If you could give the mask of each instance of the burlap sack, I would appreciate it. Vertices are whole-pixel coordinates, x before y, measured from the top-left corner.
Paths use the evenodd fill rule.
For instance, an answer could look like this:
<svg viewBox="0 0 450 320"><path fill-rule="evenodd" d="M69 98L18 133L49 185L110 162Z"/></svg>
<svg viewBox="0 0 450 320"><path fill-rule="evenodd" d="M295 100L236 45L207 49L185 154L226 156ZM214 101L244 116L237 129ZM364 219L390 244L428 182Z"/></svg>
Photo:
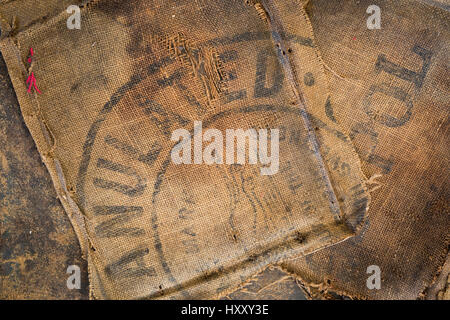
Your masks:
<svg viewBox="0 0 450 320"><path fill-rule="evenodd" d="M87 262L82 259L78 240L67 216L58 199L50 177L40 157L33 140L26 127L20 112L20 108L4 62L0 52L0 153L1 157L0 178L0 300L20 299L89 299L89 285L87 267ZM274 299L305 300L305 295L295 279L278 268L269 268L242 284L240 289L223 299ZM69 266L78 266L80 270L80 289L71 289L67 287L67 282L73 271L67 272Z"/></svg>
<svg viewBox="0 0 450 320"><path fill-rule="evenodd" d="M25 121L49 170L59 197L73 224L89 263L92 296L96 298L202 298L222 296L259 270L294 255L305 254L351 237L363 220L369 200L358 159L350 140L326 114L324 109L330 102L325 78L311 38L306 16L298 2L211 1L199 2L156 1L150 2L94 1L82 6L82 26L80 30L67 29L66 22L68 15L64 8L57 14L23 5L13 13L7 3L0 5L3 32L0 47L7 63ZM280 128L280 166L278 174L263 176L256 165L174 165L169 154L174 144L169 134L180 127L192 131L194 121L203 120L203 126L220 129ZM40 94L27 92L26 80L31 73L35 74ZM34 16L23 26L21 16ZM34 52L30 65L27 61L31 47Z"/></svg>
<svg viewBox="0 0 450 320"><path fill-rule="evenodd" d="M448 71L450 35L448 7L429 1L425 3L418 1L375 1L381 10L381 30L369 30L366 26L366 9L374 1L334 1L318 0L309 2L308 13L311 18L315 37L330 80L331 102L328 114L340 124L351 137L363 161L363 171L374 182L369 217L363 230L358 236L304 258L288 262L284 266L287 271L297 274L308 287L313 295L332 297L336 292L351 297L387 299L415 299L427 294L427 289L441 270L448 251L450 223L449 214L449 109L450 87ZM370 290L365 283L369 275L366 271L369 265L378 265L381 271L381 288Z"/></svg>

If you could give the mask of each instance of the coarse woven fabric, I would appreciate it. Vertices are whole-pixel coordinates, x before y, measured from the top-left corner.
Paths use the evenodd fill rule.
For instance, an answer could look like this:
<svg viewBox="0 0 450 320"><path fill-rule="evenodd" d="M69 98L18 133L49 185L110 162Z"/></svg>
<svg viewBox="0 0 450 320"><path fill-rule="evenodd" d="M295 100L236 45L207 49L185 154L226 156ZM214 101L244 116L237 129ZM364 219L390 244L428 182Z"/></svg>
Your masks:
<svg viewBox="0 0 450 320"><path fill-rule="evenodd" d="M374 1L332 1L319 0L310 2L306 10L311 18L315 39L322 56L329 78L331 97L328 113L352 139L363 162L363 172L374 181L371 204L365 226L359 235L340 244L283 265L286 270L299 276L305 284L309 284L310 291L319 296L337 293L355 298L384 299L415 299L424 297L440 271L447 272L442 266L448 253L450 223L449 214L449 79L449 11L432 1L375 1L381 10L381 30L368 30L365 23L369 16L365 11ZM381 290L369 290L365 284L369 275L366 271L369 265L378 265L381 271Z"/></svg>
<svg viewBox="0 0 450 320"><path fill-rule="evenodd" d="M0 299L6 300L17 299L89 299L87 262L82 257L78 239L62 206L58 199L49 174L42 161L20 113L20 108L5 65L0 52L0 153L2 159L0 169L1 228L0 265ZM306 299L305 294L295 279L279 269L269 268L253 278L239 290L223 298L232 300L239 299L269 299L302 300ZM74 265L80 267L80 289L71 289L67 287L67 281L71 273L67 274L67 268Z"/></svg>
<svg viewBox="0 0 450 320"><path fill-rule="evenodd" d="M6 11L1 11L3 25L9 25L0 44L20 103L23 116L54 182L57 193L72 222L89 265L92 298L204 298L222 296L264 267L294 255L305 254L341 241L353 235L364 218L369 199L359 161L349 138L327 117L323 107L328 104L327 84L308 27L308 22L300 3L224 1L192 2L155 1L151 2L96 1L82 6L82 30L69 30L66 26L67 14L64 9L57 15L35 13L39 19L24 27ZM227 128L281 128L280 172L272 176L261 176L257 166L200 165L176 166L170 162L170 132L181 127L191 130L194 120L203 120L204 127ZM31 72L35 73L42 94L29 94L24 82ZM30 66L27 61L31 47L35 52Z"/></svg>
<svg viewBox="0 0 450 320"><path fill-rule="evenodd" d="M365 283L366 277L362 276L354 278L350 276L352 273L357 274L364 274L367 263L364 254L352 254L348 257L352 259L346 263L339 265L338 268L346 268L352 271L348 275L343 271L334 272L339 275L338 277L334 276L335 280L334 279L333 284L330 288L323 284L322 289L327 287L328 297L336 297L332 293L336 286L339 288L339 282L353 282L345 286L347 291L346 294L352 296L367 297L366 294L373 296L371 291L366 290ZM385 296L388 291L385 289L398 286L398 283L404 281L403 287L407 287L408 283L410 283L416 288L418 283L420 288L422 281L425 287L431 280L437 263L423 263L423 259L427 258L423 255L414 263L423 265L423 269L418 277L410 277L406 280L403 280L402 276L402 272L397 272L394 276L384 279L385 282L382 290L377 295L378 297ZM333 20L334 11L325 9L326 2L319 2L313 4L322 7L318 7L313 11L309 11L315 30L319 24L330 23L335 20ZM362 3L360 7L349 10L348 8L352 4L349 2L340 2L340 10L342 10L341 15L355 15L359 18L352 21L353 25L360 27L360 22L365 20L367 17L364 13L365 8L370 4L366 3ZM327 29L322 35L323 41L325 41L331 36L335 42L341 42L349 39L350 38L354 41L360 41L360 37L353 39L352 28L349 28L348 35L338 35L343 38L340 38L335 35L336 30L334 28ZM323 268L313 268L320 274L315 279L323 279L324 282L330 278L330 272L325 272L322 275L323 270L329 270L332 268L331 263L328 259L327 261L321 261L327 266ZM52 296L63 295L63 293L52 290L51 292L44 289L34 292L35 294L39 294L43 297L48 296ZM418 291L418 290L414 291L404 290L401 292L397 290L397 297L407 297L414 298ZM400 232L405 233L408 225L408 220L396 220L396 229L400 229ZM355 252L365 252L368 247L375 245L359 240L361 249L355 250ZM348 251L351 250L349 245L346 246L340 245L333 248L337 249L342 247L346 248L346 251L334 250L336 255L344 254L348 255ZM384 252L385 245L381 242L383 241L372 236L378 243L376 247L379 252ZM375 214L376 208L372 206L371 211L371 219L383 219L384 216ZM337 120L339 121L339 115L340 107L346 105L338 105L334 104L333 107ZM404 33L403 26L396 25L395 33ZM340 67L342 69L346 68L345 72L353 68L351 64ZM432 15L428 17L431 25L435 17ZM378 127L378 130L391 130L388 128ZM321 37L316 35L319 40L319 46L321 46ZM383 188L389 188L389 184L383 184ZM357 145L364 147L363 140L361 143L357 143ZM49 266L53 265L52 260L48 260ZM39 221L34 222L29 224L35 226ZM365 168L370 168L371 166L365 163ZM27 244L32 248L34 242ZM52 270L48 270L42 274L47 274ZM16 282L25 277L16 278ZM28 288L31 289L35 286L31 284ZM433 243L434 239L430 239L429 243ZM28 262L28 269L30 269L31 264ZM15 176L10 171L9 176ZM36 288L42 287L40 285L36 284ZM382 6L383 13L386 6ZM352 110L355 108L352 106L348 106ZM431 199L429 196L425 195L425 198ZM396 197L401 199L401 194ZM413 6L413 2L407 4ZM320 19L316 18L316 15L319 15ZM362 124L359 128L365 128ZM430 177L430 179L436 179L436 177ZM361 238L366 237L362 233ZM406 270L406 273L410 273L410 270ZM322 9L322 14L318 11ZM413 20L413 16L408 18ZM396 250L406 250L401 248ZM416 17L414 19L418 19L421 17ZM414 250L411 247L409 251ZM390 32L394 32L393 28ZM376 172L376 170L372 170L372 172ZM424 214L419 212L416 214ZM368 228L370 231L370 227L368 224ZM319 282L323 280L315 280ZM35 262L39 263L36 259ZM383 30L384 33L387 30ZM320 50L323 50L322 46ZM398 155L399 158L402 155ZM5 228L1 229L5 231ZM7 268L3 269L7 271ZM326 61L326 56L324 58ZM441 55L440 59L442 59Z"/></svg>

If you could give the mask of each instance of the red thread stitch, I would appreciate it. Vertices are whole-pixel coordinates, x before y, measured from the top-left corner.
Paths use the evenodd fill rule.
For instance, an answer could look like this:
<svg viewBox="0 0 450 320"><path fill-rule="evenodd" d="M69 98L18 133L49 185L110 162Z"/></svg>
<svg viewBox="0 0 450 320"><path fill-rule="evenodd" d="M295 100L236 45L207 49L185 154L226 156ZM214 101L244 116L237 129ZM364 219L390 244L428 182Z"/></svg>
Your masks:
<svg viewBox="0 0 450 320"><path fill-rule="evenodd" d="M26 81L26 84L30 84L27 92L31 93L32 85L38 93L41 93L37 87L37 84L36 79L33 72L31 72ZM32 59L33 55L34 57L34 52L32 48L30 48L30 55L31 55L28 59L28 61L31 65Z"/></svg>

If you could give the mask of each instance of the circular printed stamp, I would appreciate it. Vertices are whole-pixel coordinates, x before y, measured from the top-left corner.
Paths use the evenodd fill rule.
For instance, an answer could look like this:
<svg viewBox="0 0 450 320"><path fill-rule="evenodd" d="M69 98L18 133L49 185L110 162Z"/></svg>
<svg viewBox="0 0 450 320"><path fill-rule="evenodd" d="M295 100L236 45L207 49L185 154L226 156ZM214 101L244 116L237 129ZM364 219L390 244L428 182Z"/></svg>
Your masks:
<svg viewBox="0 0 450 320"><path fill-rule="evenodd" d="M332 188L320 166L321 156L311 140L310 128L305 124L306 112L291 104L291 95L272 44L269 32L256 32L209 40L199 45L190 44L182 34L154 39L153 52L144 47L147 57L137 60L134 76L114 93L100 111L88 132L78 173L77 195L86 217L92 247L91 254L105 295L119 297L154 297L179 292L188 298L191 289L207 281L211 282L208 288L199 289L200 295L207 291L220 292L244 276L247 269L254 271L281 258L317 245L313 230L317 226L324 227L338 219L339 211ZM302 37L286 36L300 45L309 46L311 41ZM174 150L178 152L180 163L173 159ZM325 242L330 242L332 232L328 232Z"/></svg>

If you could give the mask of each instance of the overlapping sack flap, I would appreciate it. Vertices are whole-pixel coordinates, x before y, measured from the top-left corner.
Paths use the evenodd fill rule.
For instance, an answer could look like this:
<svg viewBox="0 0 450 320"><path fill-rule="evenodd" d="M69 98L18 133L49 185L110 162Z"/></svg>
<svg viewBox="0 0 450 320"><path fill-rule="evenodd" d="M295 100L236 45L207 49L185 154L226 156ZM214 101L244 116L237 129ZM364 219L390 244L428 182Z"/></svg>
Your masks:
<svg viewBox="0 0 450 320"><path fill-rule="evenodd" d="M330 245L352 236L364 217L368 203L368 196L358 158L349 139L322 111L330 102L323 70L319 68L313 41L308 37L307 20L298 2L279 3L248 1L96 1L81 7L82 26L80 30L67 28L65 11L31 23L25 28L15 23L0 43L21 107L25 121L49 170L61 201L71 219L89 263L92 296L98 298L206 298L224 295L261 268L297 254L305 254ZM175 143L170 137L175 130L183 129L197 137L201 122L203 130L215 128L226 137L226 129L254 129L279 130L279 136L272 135L270 141L272 162L268 164L175 164L170 155ZM38 89L29 94L26 80L33 73ZM273 146L279 141L279 159L275 159ZM14 20L1 10L2 20ZM271 172L264 171L267 165L274 165Z"/></svg>
<svg viewBox="0 0 450 320"><path fill-rule="evenodd" d="M314 31L314 35L329 77L332 101L328 109L329 113L352 139L363 162L363 170L373 183L372 199L365 226L359 235L333 247L284 264L285 269L298 275L309 285L312 292L339 293L352 297L387 299L415 299L427 293L427 288L441 269L448 251L450 223L449 214L449 114L450 88L448 69L450 37L449 30L450 13L433 1L376 1L381 10L381 30L368 30L365 21L370 16L364 12L373 1L358 2L317 0L309 2L308 11ZM377 265L381 272L381 289L369 289L367 285L367 267Z"/></svg>

